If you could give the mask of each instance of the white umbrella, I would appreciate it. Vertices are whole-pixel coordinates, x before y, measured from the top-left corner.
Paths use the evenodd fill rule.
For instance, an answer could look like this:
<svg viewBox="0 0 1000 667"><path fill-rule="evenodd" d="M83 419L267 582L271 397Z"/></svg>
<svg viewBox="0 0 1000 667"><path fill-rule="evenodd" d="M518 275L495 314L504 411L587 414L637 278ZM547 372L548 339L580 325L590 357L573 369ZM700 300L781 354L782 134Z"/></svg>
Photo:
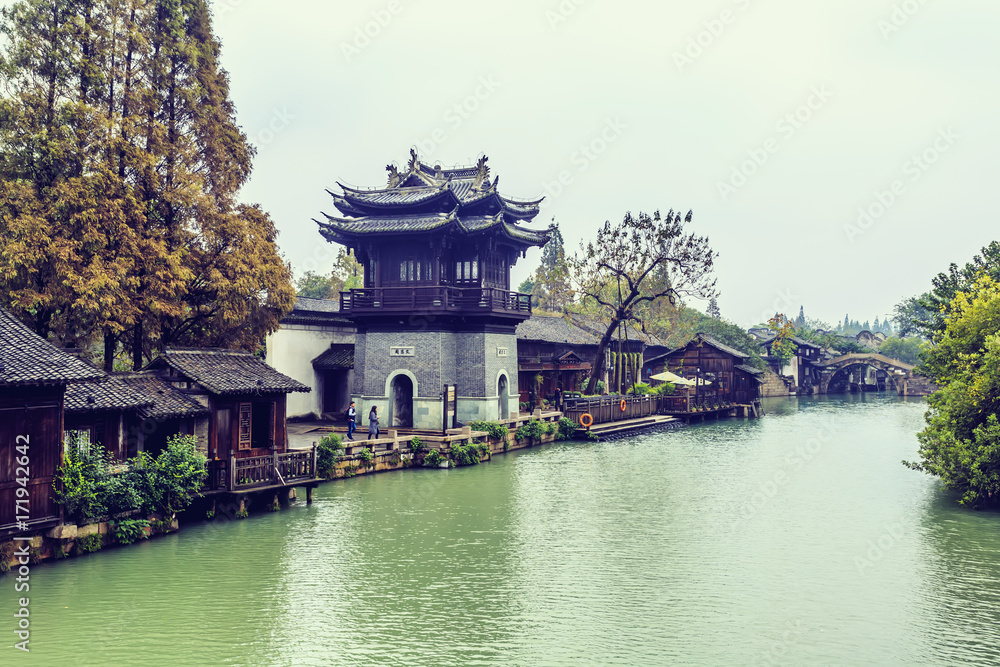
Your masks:
<svg viewBox="0 0 1000 667"><path fill-rule="evenodd" d="M684 378L668 371L667 371L651 376L650 379L658 381L667 382L677 385L686 386L696 386L696 381ZM705 386L706 382L702 382L702 386Z"/></svg>

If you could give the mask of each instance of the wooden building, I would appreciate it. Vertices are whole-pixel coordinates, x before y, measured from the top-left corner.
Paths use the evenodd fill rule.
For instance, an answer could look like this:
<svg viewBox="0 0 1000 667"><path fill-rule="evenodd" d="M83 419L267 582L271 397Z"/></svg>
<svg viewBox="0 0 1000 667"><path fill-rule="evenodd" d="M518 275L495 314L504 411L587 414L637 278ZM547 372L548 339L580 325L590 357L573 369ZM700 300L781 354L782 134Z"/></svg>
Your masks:
<svg viewBox="0 0 1000 667"><path fill-rule="evenodd" d="M574 324L562 316L536 314L516 328L517 344L518 385L520 390L520 402L528 404L533 396L537 399L553 397L557 389L574 392L591 371L599 340L593 333Z"/></svg>
<svg viewBox="0 0 1000 667"><path fill-rule="evenodd" d="M387 187L366 190L340 185L342 194L330 193L341 216L326 215L318 229L327 240L348 247L364 267L364 288L342 293L339 312L358 326L354 358L354 399L363 425L371 406L379 406L383 427L441 428L459 422L508 417L517 410L518 390L515 327L531 315L531 296L511 290L510 270L529 248L542 246L550 239L546 231L533 230L527 226L538 214L540 200L517 200L501 195L484 157L474 166L450 169L424 164L412 150L409 165L401 170L390 164Z"/></svg>
<svg viewBox="0 0 1000 667"><path fill-rule="evenodd" d="M64 396L68 383L101 379L104 374L52 345L37 335L5 309L0 308L0 537L57 524L60 517L60 508L53 498L52 484L63 455ZM18 489L27 490L26 498L19 495Z"/></svg>
<svg viewBox="0 0 1000 667"><path fill-rule="evenodd" d="M114 376L105 376L100 379L70 384L67 388L65 396L64 441L67 445L74 444L83 448L90 448L99 445L118 460L125 460L129 455L127 443L128 439L127 427L136 421L140 410L153 406L153 400Z"/></svg>
<svg viewBox="0 0 1000 667"><path fill-rule="evenodd" d="M142 407L126 424L126 445L127 457L133 457L141 450L155 456L164 450L170 437L180 434L197 436L197 449L208 455L208 437L211 412L209 408L198 401L184 389L180 389L162 378L155 372L136 372L116 375L122 381L147 400L149 404Z"/></svg>
<svg viewBox="0 0 1000 667"><path fill-rule="evenodd" d="M651 362L652 370L659 372L665 370L695 382L695 385L678 394L672 400L670 412L711 411L727 410L736 405L750 405L759 398L759 388L763 373L745 363L750 356L726 345L705 334L699 333L685 345Z"/></svg>
<svg viewBox="0 0 1000 667"><path fill-rule="evenodd" d="M286 400L288 393L311 391L308 387L268 366L263 360L249 353L223 349L169 349L143 369L207 408L210 412L205 450L210 462L209 488L235 490L243 487L280 486L287 475L280 475L279 463L292 455L287 449Z"/></svg>

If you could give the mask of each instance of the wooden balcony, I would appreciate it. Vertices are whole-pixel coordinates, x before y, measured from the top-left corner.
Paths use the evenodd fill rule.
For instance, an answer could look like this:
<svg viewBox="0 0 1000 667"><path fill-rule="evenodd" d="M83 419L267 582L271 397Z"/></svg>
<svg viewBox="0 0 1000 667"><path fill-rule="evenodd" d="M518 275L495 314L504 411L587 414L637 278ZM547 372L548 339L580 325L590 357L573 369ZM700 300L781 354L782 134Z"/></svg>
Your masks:
<svg viewBox="0 0 1000 667"><path fill-rule="evenodd" d="M499 313L518 314L525 318L531 315L531 295L493 288L471 287L426 286L422 287L401 287L357 289L341 293L340 312L345 315L390 315L420 313L486 314Z"/></svg>
<svg viewBox="0 0 1000 667"><path fill-rule="evenodd" d="M316 446L308 450L298 450L255 457L239 458L232 457L228 460L210 461L206 490L225 491L241 491L278 486L289 486L316 479Z"/></svg>

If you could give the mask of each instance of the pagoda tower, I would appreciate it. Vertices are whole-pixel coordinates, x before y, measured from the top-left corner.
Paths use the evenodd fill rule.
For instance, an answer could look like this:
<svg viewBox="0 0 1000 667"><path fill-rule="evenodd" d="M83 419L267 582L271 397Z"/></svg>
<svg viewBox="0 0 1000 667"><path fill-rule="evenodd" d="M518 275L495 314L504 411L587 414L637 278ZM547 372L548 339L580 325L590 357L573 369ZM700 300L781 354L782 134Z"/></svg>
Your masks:
<svg viewBox="0 0 1000 667"><path fill-rule="evenodd" d="M316 221L326 240L348 246L364 269L364 288L341 293L340 311L356 324L354 399L362 426L372 405L378 405L382 426L440 429L477 420L508 419L518 408L516 325L531 316L531 296L511 291L510 270L529 248L547 243L549 230L534 230L524 226L538 215L540 201L513 200L498 193L498 177L492 179L485 155L475 166L448 169L424 164L412 149L406 171L388 165L388 185L379 189L355 189L339 183L342 194L330 193L340 216L325 215L325 222Z"/></svg>

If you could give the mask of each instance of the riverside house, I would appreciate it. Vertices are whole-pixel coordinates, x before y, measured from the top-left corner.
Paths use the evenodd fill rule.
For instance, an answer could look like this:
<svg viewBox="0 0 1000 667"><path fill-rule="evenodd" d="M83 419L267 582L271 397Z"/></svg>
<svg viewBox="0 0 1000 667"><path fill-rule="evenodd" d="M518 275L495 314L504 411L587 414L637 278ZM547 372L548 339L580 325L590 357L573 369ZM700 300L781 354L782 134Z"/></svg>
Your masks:
<svg viewBox="0 0 1000 667"><path fill-rule="evenodd" d="M148 365L144 370L209 410L206 450L209 461L208 490L232 491L259 490L263 488L293 486L290 482L315 477L314 451L288 452L286 415L287 395L293 392L309 392L309 387L277 371L252 354L233 350L192 348L188 349L168 349Z"/></svg>
<svg viewBox="0 0 1000 667"><path fill-rule="evenodd" d="M52 497L52 483L63 456L64 401L67 385L72 382L99 380L103 373L73 356L62 351L36 334L5 309L0 308L0 538L17 533L37 530L57 524L60 518L60 507ZM17 491L22 488L27 489L27 497L20 497Z"/></svg>

